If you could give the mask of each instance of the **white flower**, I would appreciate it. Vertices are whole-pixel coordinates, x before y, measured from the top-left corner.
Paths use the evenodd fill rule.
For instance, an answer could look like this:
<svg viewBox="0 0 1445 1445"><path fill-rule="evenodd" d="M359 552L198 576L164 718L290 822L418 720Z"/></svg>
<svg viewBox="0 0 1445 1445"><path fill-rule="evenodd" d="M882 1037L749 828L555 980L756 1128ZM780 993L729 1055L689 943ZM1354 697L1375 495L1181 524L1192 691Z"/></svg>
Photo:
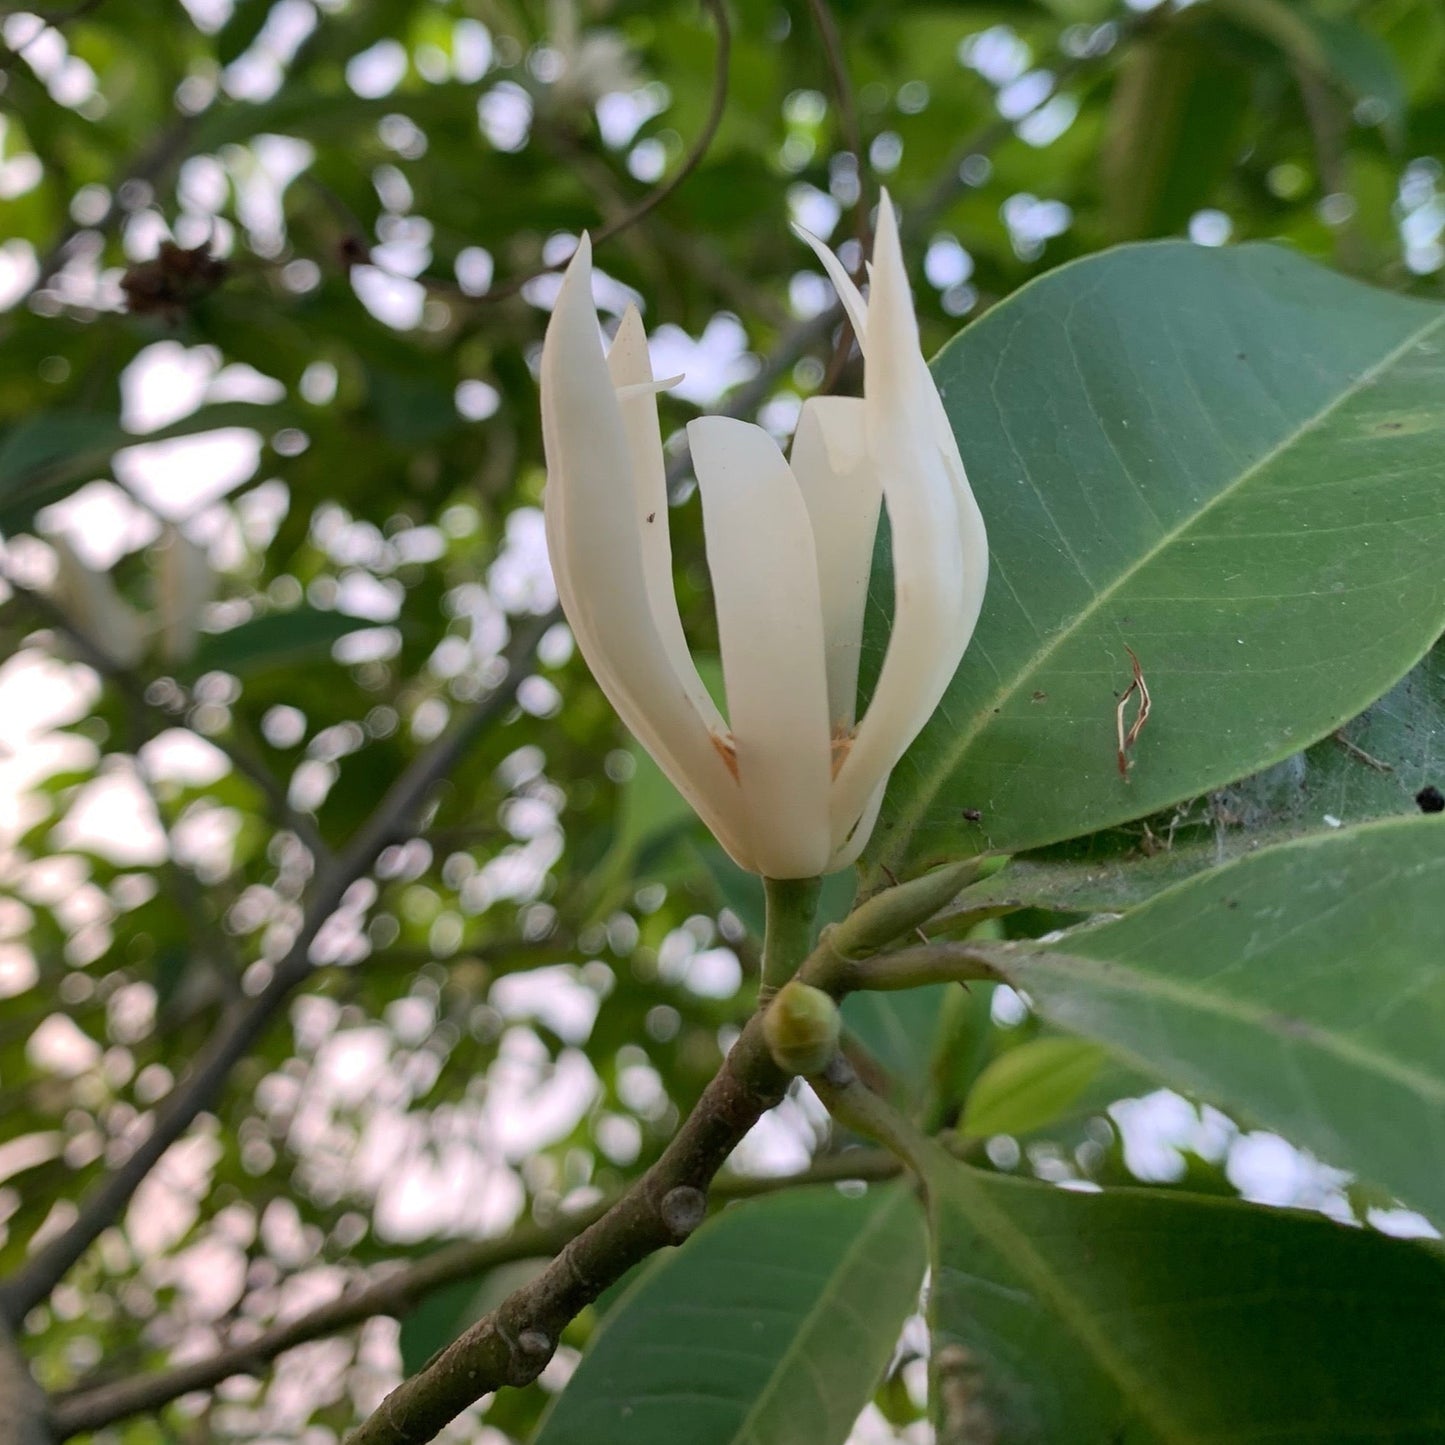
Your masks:
<svg viewBox="0 0 1445 1445"><path fill-rule="evenodd" d="M677 381L653 381L641 318L630 308L604 357L591 291L590 245L582 238L547 329L541 367L542 416L548 476L545 506L549 551L562 605L585 659L622 718L742 868L773 878L807 878L854 862L871 834L890 771L935 709L967 646L981 605L987 573L986 535L954 438L921 350L892 208L885 194L879 208L869 299L865 301L833 254L809 236L848 311L865 357L864 398L812 398L803 404L789 462L762 428L723 416L688 424L717 613L728 714L726 721L708 695L686 646L673 587L664 464L655 395ZM864 717L854 721L862 626L880 503L886 502L892 531L894 619L883 667Z"/></svg>

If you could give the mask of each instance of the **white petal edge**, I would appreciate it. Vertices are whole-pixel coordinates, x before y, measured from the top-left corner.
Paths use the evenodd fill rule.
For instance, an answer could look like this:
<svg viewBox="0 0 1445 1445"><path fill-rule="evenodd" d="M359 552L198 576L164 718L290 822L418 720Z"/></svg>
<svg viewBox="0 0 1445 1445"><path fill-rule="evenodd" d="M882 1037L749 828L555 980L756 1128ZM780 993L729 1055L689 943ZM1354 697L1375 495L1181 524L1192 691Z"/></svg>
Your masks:
<svg viewBox="0 0 1445 1445"><path fill-rule="evenodd" d="M863 401L853 398L813 397L803 403L791 448L790 465L808 511L815 549L822 613L829 700L829 720L833 729L851 730L855 719L857 684L864 616L882 496L881 483L868 455Z"/></svg>
<svg viewBox="0 0 1445 1445"><path fill-rule="evenodd" d="M792 226L794 233L812 249L824 268L850 321L861 353L867 355L867 305L859 289L838 257L821 239L795 222Z"/></svg>
<svg viewBox="0 0 1445 1445"><path fill-rule="evenodd" d="M564 612L590 669L620 716L738 864L753 872L741 793L715 737L692 701L692 678L685 682L662 639L653 611L644 567L641 529L636 511L632 458L622 412L604 356L591 294L590 243L584 236L569 267L547 328L540 373L543 433L549 480L544 499L549 554Z"/></svg>
<svg viewBox="0 0 1445 1445"><path fill-rule="evenodd" d="M787 878L813 877L822 871L831 855L829 809L831 759L821 603L808 513L797 484L775 441L758 426L724 417L706 417L688 424L688 438L701 493L708 564L713 583L729 717L754 858L764 876Z"/></svg>
<svg viewBox="0 0 1445 1445"><path fill-rule="evenodd" d="M886 790L888 779L886 774L877 784L867 802L861 816L851 830L845 828L834 832L834 851L827 865L826 872L836 872L852 865L858 859L870 838L877 821Z"/></svg>

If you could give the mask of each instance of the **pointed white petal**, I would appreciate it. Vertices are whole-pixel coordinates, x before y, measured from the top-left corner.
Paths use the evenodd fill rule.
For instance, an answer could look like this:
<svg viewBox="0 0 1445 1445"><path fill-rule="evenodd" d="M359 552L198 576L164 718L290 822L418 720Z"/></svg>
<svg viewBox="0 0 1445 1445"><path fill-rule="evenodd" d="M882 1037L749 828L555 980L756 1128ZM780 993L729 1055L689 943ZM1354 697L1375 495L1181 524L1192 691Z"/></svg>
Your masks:
<svg viewBox="0 0 1445 1445"><path fill-rule="evenodd" d="M830 853L829 795L831 766L827 691L821 606L808 513L796 483L775 442L759 427L724 417L708 417L689 423L688 437L702 496L707 553L715 597L729 716L755 860L766 877L813 877L825 866Z"/></svg>
<svg viewBox="0 0 1445 1445"><path fill-rule="evenodd" d="M668 501L664 461L651 366L643 323L636 307L628 305L607 357L607 368L618 398L630 458L634 508L649 602L661 641L694 706L710 730L725 735L726 726L698 674L685 640L673 581Z"/></svg>
<svg viewBox="0 0 1445 1445"><path fill-rule="evenodd" d="M923 362L893 211L885 193L879 207L869 308L870 352L865 371L865 414L870 455L881 473L892 533L895 596L893 627L881 675L869 707L834 785L834 829L848 828L938 704L970 638L983 591L977 544L982 542L981 526L964 528L959 496L939 445L936 390Z"/></svg>
<svg viewBox="0 0 1445 1445"><path fill-rule="evenodd" d="M817 255L836 291L852 326L860 351L867 356L867 305L860 291L835 253L818 237L795 223L791 228Z"/></svg>
<svg viewBox="0 0 1445 1445"><path fill-rule="evenodd" d="M746 842L741 794L716 739L691 699L701 684L689 657L684 672L663 641L652 608L643 555L642 534L628 433L604 356L590 292L590 246L585 236L570 266L546 332L540 375L544 444L549 474L545 505L549 551L562 604L580 648L598 682L622 718L741 866L754 867Z"/></svg>
<svg viewBox="0 0 1445 1445"><path fill-rule="evenodd" d="M882 495L880 481L868 455L863 401L851 398L812 397L802 405L789 462L808 510L814 542L823 617L830 721L834 729L851 730L854 721L861 635Z"/></svg>

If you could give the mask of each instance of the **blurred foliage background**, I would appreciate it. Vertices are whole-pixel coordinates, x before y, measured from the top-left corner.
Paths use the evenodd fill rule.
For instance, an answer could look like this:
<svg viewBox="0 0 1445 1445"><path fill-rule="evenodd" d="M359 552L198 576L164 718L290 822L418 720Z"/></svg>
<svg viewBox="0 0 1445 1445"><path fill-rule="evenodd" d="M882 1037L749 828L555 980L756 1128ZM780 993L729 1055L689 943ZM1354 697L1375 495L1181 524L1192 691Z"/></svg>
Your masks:
<svg viewBox="0 0 1445 1445"><path fill-rule="evenodd" d="M709 0L709 4L381 0L79 0L40 12L0 5L0 587L0 1280L80 1220L97 1225L75 1268L14 1321L39 1383L59 1398L210 1355L331 1296L364 1268L429 1257L445 1238L491 1238L609 1196L653 1158L709 1077L753 998L759 901L622 732L559 625L541 535L536 363L557 271L584 227L597 235L603 319L642 306L660 375L688 373L662 403L665 430L723 406L787 435L804 396L858 381L827 287L787 222L827 235L855 269L880 185L900 202L927 351L1034 276L1113 243L1184 234L1203 246L1272 238L1388 289L1445 296L1445 12L1436 0L1213 0L1125 9L1107 0L926 4L881 0ZM221 1385L107 1426L95 1439L331 1441L518 1275L463 1272L399 1324L386 1313ZM1171 1095L1120 1105L1132 1082L1077 1054L1047 1062L1059 1085L986 1155L999 1169L1249 1190L1240 1153L1274 1147ZM947 1121L988 1063L1033 1039L1017 1000L982 989L857 1006L851 1022L881 1071ZM86 1213L193 1059L218 1042L231 1050L213 1088L170 1122L178 1141L137 1187ZM799 1094L744 1147L741 1172L799 1170L826 1142L821 1113ZM704 652L712 629L697 507L679 454L672 521L685 621ZM473 1412L455 1438L524 1439L596 1321L592 1313L538 1384ZM919 1338L910 1337L858 1440L923 1439ZM1330 1180L1291 1164L1275 1202L1320 1204ZM996 1072L975 1113L1018 1083ZM941 1015L953 1065L932 1069Z"/></svg>

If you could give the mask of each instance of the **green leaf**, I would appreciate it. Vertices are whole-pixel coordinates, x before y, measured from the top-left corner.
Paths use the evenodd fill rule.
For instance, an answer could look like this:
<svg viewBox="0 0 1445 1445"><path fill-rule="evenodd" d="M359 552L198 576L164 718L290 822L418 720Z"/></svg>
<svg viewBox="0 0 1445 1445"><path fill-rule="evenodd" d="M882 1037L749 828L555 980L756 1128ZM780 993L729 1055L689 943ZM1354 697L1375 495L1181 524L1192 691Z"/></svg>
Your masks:
<svg viewBox="0 0 1445 1445"><path fill-rule="evenodd" d="M1222 250L1167 244L1119 249L1051 273L992 310L940 354L933 366L990 532L991 579L976 636L934 717L895 770L868 856L899 871L987 847L1015 851L1097 830L1219 786L1288 756L1361 711L1419 660L1445 623L1445 486L1445 309L1349 283L1274 247ZM1126 779L1117 771L1116 701L1131 679L1127 645L1138 654L1155 703ZM867 642L876 653L886 632L875 605ZM884 566L878 596L890 595Z"/></svg>
<svg viewBox="0 0 1445 1445"><path fill-rule="evenodd" d="M825 1188L796 1190L727 1210L707 1224L688 1244L645 1273L612 1313L536 1437L535 1445L752 1445L842 1445L882 1376L905 1319L915 1308L926 1261L921 1213L909 1189L891 1185L854 1198Z"/></svg>
<svg viewBox="0 0 1445 1445"><path fill-rule="evenodd" d="M1445 1429L1445 1260L1434 1250L1312 1216L1216 1198L1130 1189L1088 1194L975 1171L940 1154L927 1171L934 1258L930 1311L934 1335L934 1405L940 1440L991 1440L1004 1445L1213 1445L1246 1440L1296 1440L1313 1445L1362 1445L1366 1440L1427 1445Z"/></svg>
<svg viewBox="0 0 1445 1445"><path fill-rule="evenodd" d="M975 1139L997 1134L1026 1134L1041 1129L1065 1117L1090 1088L1105 1065L1106 1053L1100 1046L1076 1039L1047 1037L1026 1041L1000 1054L982 1071L969 1093L959 1130Z"/></svg>
<svg viewBox="0 0 1445 1445"><path fill-rule="evenodd" d="M242 623L226 632L204 637L187 668L191 676L215 670L246 676L311 658L327 658L334 643L350 633L377 625L369 620L303 605L287 612L266 614Z"/></svg>
<svg viewBox="0 0 1445 1445"><path fill-rule="evenodd" d="M862 991L849 995L842 1005L842 1016L848 1030L896 1082L904 1099L915 1100L928 1082L945 999L951 985L938 985L895 992Z"/></svg>
<svg viewBox="0 0 1445 1445"><path fill-rule="evenodd" d="M1437 1220L1445 1220L1445 996L1445 828L1437 817L1387 821L1265 850L1161 894L1121 920L1076 932L1054 944L976 944L1051 1023L1107 1045L1127 1062L1181 1089L1197 1094L1275 1130L1334 1164L1357 1172Z"/></svg>

